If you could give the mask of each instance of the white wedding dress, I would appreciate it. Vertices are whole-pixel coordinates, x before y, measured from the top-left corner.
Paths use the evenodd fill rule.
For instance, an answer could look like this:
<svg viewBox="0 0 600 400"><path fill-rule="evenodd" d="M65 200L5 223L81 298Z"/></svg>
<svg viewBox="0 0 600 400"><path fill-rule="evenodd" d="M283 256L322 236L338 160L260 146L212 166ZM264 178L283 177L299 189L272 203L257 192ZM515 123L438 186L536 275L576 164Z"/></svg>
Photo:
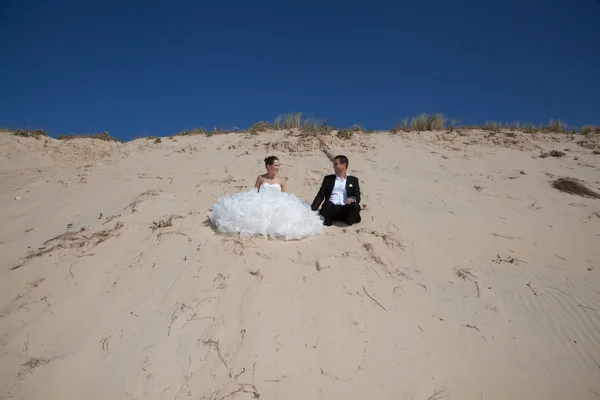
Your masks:
<svg viewBox="0 0 600 400"><path fill-rule="evenodd" d="M208 216L219 232L228 233L238 233L243 236L263 235L286 240L302 239L320 233L323 228L323 219L316 211L312 211L310 205L295 195L281 191L281 185L275 184L263 183L258 191L255 187L251 191L222 196L214 205Z"/></svg>

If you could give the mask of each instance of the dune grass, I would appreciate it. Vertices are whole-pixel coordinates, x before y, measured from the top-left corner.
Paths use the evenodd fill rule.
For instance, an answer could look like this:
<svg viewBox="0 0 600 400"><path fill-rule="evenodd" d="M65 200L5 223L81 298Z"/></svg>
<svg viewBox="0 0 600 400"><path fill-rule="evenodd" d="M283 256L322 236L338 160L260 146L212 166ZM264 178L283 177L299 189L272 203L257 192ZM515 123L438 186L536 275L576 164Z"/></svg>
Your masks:
<svg viewBox="0 0 600 400"><path fill-rule="evenodd" d="M310 118L302 121L302 124L300 128L301 132L308 134L323 134L332 132L335 129L329 125L327 121L319 120Z"/></svg>
<svg viewBox="0 0 600 400"><path fill-rule="evenodd" d="M194 129L184 130L178 133L171 136L185 136L202 135L206 135L209 133L203 128L192 128Z"/></svg>
<svg viewBox="0 0 600 400"><path fill-rule="evenodd" d="M297 112L295 113L287 113L278 115L275 120L273 124L274 129L280 130L285 129L297 129L301 128L302 124L302 113Z"/></svg>
<svg viewBox="0 0 600 400"><path fill-rule="evenodd" d="M581 135L596 134L600 134L600 127L592 125L586 125L579 129L578 133L583 134Z"/></svg>
<svg viewBox="0 0 600 400"><path fill-rule="evenodd" d="M405 118L397 122L392 129L392 132L397 133L401 131L405 132L409 132L413 131L417 132L426 131L437 131L444 130L447 119L443 114L439 113L430 114L422 113L417 116L410 118L412 119Z"/></svg>
<svg viewBox="0 0 600 400"><path fill-rule="evenodd" d="M11 134L15 136L26 137L30 137L34 138L38 140L42 138L43 137L47 137L47 135L45 131L41 130L28 130L18 129Z"/></svg>
<svg viewBox="0 0 600 400"><path fill-rule="evenodd" d="M570 134L583 133L585 127L579 130L575 129L568 129L568 125L564 122L558 119L556 120L550 120L546 125L542 124L537 125L530 123L523 124L518 121L512 123L492 121L488 121L483 125L472 125L458 126L454 129L462 129L467 130L476 129L480 129L485 131L492 135L508 131L515 132L521 132L530 134L543 133L559 133ZM587 131L593 131L593 127Z"/></svg>
<svg viewBox="0 0 600 400"><path fill-rule="evenodd" d="M566 123L561 122L561 120L550 120L547 126L543 127L544 132L555 133L566 133L567 131L567 127L568 127Z"/></svg>
<svg viewBox="0 0 600 400"><path fill-rule="evenodd" d="M210 136L226 134L237 132L239 131L239 128L232 128L224 129L215 127L210 131L202 127L198 127L200 128L196 128L184 130L170 136L171 137L182 136L193 136L197 135Z"/></svg>
<svg viewBox="0 0 600 400"><path fill-rule="evenodd" d="M482 125L462 125L455 119L449 121L443 113L422 113L413 117L400 119L392 126L391 133L408 132L441 131L456 132L475 130L485 131L487 138L499 134L514 137L519 133L532 134L545 133L574 135L578 134L587 136L592 135L600 135L600 126L592 125L585 125L579 128L569 128L567 124L559 119L552 119L546 124L538 124L515 122L510 123L493 121L487 121ZM235 128L227 129L215 128L209 131L202 127L184 130L171 136L193 136L197 135L208 136L241 132L248 132L252 134L274 130L296 130L303 134L328 134L336 131L341 132L340 137L349 138L355 133L374 133L358 124L348 128L340 129L330 125L328 121L312 118L305 118L301 112L281 113L273 121L263 120L254 123L246 130ZM107 141L122 142L117 138L112 136L107 132L102 133L82 134L59 134L55 137L60 140L70 140L78 138L89 138ZM12 130L8 129L7 133L20 137L40 139L49 136L42 130L26 130L22 129ZM154 135L147 137L161 143ZM137 136L132 141L141 137Z"/></svg>
<svg viewBox="0 0 600 400"><path fill-rule="evenodd" d="M113 141L114 142L121 142L121 140L117 138L110 135L109 132L102 132L104 133L82 134L68 134L66 135L62 134L58 134L57 137L58 140L70 140L80 138L88 138L101 140L109 142Z"/></svg>
<svg viewBox="0 0 600 400"><path fill-rule="evenodd" d="M262 120L254 123L249 127L248 131L253 134L270 130L288 130L297 129L304 133L315 134L327 133L331 132L335 129L329 125L327 121L310 118L303 118L302 113L297 112L293 113L286 113L278 115L273 122Z"/></svg>
<svg viewBox="0 0 600 400"><path fill-rule="evenodd" d="M272 129L274 129L273 126L270 122L261 120L261 121L253 123L249 128L248 131L253 134L258 134L259 132L263 132Z"/></svg>

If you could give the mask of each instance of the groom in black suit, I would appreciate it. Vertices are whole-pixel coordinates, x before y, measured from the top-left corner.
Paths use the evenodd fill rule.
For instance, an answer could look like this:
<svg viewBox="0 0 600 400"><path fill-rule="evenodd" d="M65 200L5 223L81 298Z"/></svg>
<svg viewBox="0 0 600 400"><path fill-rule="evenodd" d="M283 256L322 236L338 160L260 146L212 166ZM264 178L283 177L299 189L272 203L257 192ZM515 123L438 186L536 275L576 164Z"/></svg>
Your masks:
<svg viewBox="0 0 600 400"><path fill-rule="evenodd" d="M333 163L335 174L326 176L323 180L322 184L313 202L311 207L313 211L317 210L323 201L325 201L320 211L321 216L324 218L324 225L331 226L333 221L341 221L349 225L355 224L361 222L360 211L360 188L358 178L347 174L348 160L347 156L339 155L334 158Z"/></svg>

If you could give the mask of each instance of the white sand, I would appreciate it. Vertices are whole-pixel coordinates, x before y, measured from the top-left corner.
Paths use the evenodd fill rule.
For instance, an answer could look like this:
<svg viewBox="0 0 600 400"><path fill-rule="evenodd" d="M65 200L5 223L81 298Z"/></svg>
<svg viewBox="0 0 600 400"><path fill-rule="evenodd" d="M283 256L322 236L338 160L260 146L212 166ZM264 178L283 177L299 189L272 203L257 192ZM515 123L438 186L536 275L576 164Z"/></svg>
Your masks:
<svg viewBox="0 0 600 400"><path fill-rule="evenodd" d="M331 164L316 141L279 132L252 136L242 134L165 138L158 145L146 138L123 144L84 139L62 142L52 139L35 140L0 134L0 399L304 399L599 399L600 387L600 200L565 194L549 186L553 178L568 176L583 180L589 188L600 192L600 156L563 136L519 134L518 139L484 138L482 133L456 134L428 133L359 135L346 142L332 136L326 139L333 152L342 152L350 158L350 172L362 179L363 223L352 227L332 226L316 238L293 242L225 237L207 227L207 212L218 196L249 189L263 169L262 159L268 154L280 157L289 190L311 202ZM541 150L569 149L565 158L537 158ZM151 230L152 222L172 217L172 227ZM50 251L21 265L27 255L44 246ZM454 269L470 268L471 276L461 280ZM68 231L74 233L43 243Z"/></svg>

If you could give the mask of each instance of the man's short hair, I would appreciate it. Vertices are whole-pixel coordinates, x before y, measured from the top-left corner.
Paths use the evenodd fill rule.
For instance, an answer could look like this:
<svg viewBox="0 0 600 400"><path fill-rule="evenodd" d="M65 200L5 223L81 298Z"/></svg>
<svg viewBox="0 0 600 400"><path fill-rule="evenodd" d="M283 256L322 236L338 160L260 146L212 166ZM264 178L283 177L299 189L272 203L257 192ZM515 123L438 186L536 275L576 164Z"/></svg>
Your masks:
<svg viewBox="0 0 600 400"><path fill-rule="evenodd" d="M346 168L348 168L349 162L347 157L343 155L339 155L335 157L334 160L338 160L341 164L345 164L346 166Z"/></svg>

